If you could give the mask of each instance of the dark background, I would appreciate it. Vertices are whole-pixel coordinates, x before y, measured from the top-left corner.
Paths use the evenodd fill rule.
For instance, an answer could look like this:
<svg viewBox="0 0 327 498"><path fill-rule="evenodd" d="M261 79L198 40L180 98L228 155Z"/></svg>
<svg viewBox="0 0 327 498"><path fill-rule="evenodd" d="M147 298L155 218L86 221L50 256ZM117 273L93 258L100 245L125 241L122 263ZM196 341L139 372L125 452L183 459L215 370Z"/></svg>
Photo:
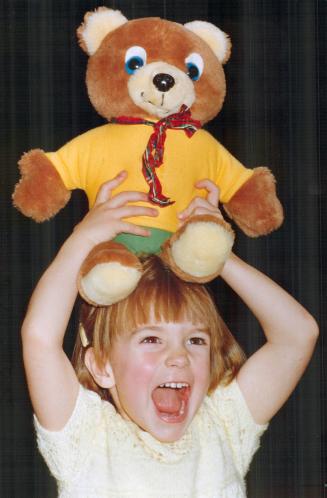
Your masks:
<svg viewBox="0 0 327 498"><path fill-rule="evenodd" d="M35 447L31 411L22 365L19 328L33 287L63 241L86 210L84 195L76 191L70 204L50 222L39 225L23 217L11 207L11 192L18 179L17 160L23 152L35 147L53 151L74 136L103 122L89 104L84 82L86 56L77 45L75 31L86 11L102 5L120 9L127 18L159 16L182 23L197 19L210 21L230 34L233 44L232 58L226 66L228 95L223 110L208 128L232 153L248 166L268 165L278 180L278 193L285 209L285 222L281 229L266 238L251 240L238 231L235 250L242 257L268 274L297 298L316 318L322 327L320 341L309 368L288 402L274 419L253 462L248 478L249 498L321 498L327 495L326 480L326 385L323 336L326 319L326 230L324 226L326 210L326 185L325 164L326 142L326 1L304 0L143 1L9 0L1 2L0 21L0 158L1 191L0 200L1 248L0 378L1 382L0 497L56 497L55 485ZM232 292L218 280L212 286L222 313L247 353L253 352L263 341L257 322ZM67 341L67 351L71 349L76 318L73 318Z"/></svg>

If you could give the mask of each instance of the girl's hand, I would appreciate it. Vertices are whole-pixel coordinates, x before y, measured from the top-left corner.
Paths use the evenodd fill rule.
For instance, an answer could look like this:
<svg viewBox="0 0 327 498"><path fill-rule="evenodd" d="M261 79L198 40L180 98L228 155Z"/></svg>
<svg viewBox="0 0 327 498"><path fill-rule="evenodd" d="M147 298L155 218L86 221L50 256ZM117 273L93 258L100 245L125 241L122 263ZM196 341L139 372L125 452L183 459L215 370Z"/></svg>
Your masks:
<svg viewBox="0 0 327 498"><path fill-rule="evenodd" d="M129 222L124 221L124 218L139 216L158 216L158 210L153 208L141 206L128 205L129 202L144 201L148 201L148 197L146 193L135 191L130 191L122 192L112 197L112 191L125 181L127 175L127 171L122 171L113 179L103 184L99 189L95 203L92 208L83 219L75 228L73 233L73 237L78 237L83 236L84 240L88 241L91 248L102 242L110 240L123 232L141 236L149 236L150 232L144 228Z"/></svg>
<svg viewBox="0 0 327 498"><path fill-rule="evenodd" d="M196 182L195 186L200 189L206 189L208 192L207 198L196 197L192 199L192 200L185 210L184 210L178 214L178 217L181 225L190 217L195 215L199 215L208 214L213 215L220 219L223 218L221 213L218 207L219 197L219 188L211 181L207 179L204 179Z"/></svg>

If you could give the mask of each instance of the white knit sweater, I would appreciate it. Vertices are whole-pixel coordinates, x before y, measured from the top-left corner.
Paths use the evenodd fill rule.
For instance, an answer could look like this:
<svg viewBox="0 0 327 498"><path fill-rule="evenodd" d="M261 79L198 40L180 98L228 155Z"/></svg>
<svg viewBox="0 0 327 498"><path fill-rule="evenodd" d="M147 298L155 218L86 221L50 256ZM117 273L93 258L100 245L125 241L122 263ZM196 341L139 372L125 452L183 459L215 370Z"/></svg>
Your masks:
<svg viewBox="0 0 327 498"><path fill-rule="evenodd" d="M245 498L244 476L247 472L253 455L259 446L259 440L266 426L255 424L235 379L229 386L219 388L210 396L206 397L200 409L183 437L175 443L161 443L133 423L123 419L110 403L102 401L98 395L81 387L74 411L69 421L61 431L55 432L44 430L34 416L38 446L52 473L57 479L60 498L236 498Z"/></svg>

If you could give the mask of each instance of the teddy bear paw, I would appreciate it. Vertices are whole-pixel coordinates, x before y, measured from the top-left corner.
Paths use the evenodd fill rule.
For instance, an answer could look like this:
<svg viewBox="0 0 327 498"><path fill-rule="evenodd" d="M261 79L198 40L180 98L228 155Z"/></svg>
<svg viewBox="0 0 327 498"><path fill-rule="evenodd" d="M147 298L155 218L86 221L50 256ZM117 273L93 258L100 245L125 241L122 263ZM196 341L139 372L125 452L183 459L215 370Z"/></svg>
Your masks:
<svg viewBox="0 0 327 498"><path fill-rule="evenodd" d="M199 215L193 217L176 232L165 244L163 248L163 258L177 275L184 280L203 283L211 280L219 275L225 263L231 252L234 240L234 233L228 223L223 220L210 215Z"/></svg>
<svg viewBox="0 0 327 498"><path fill-rule="evenodd" d="M136 287L142 275L142 267L139 259L120 244L109 241L96 246L90 253L82 265L78 279L78 287L80 295L90 304L97 306L105 306L110 305L122 300L132 293Z"/></svg>

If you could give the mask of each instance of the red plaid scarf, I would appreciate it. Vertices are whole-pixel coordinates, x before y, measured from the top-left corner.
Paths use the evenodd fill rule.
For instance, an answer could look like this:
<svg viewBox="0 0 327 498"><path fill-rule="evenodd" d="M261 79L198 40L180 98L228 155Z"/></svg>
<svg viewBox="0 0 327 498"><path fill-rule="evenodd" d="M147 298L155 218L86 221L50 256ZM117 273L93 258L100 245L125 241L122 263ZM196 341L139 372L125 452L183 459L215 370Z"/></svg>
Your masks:
<svg viewBox="0 0 327 498"><path fill-rule="evenodd" d="M154 130L150 137L145 151L142 157L142 172L150 188L148 196L150 201L163 207L175 203L162 194L162 187L154 169L159 167L163 163L164 147L167 129L183 129L189 138L202 126L200 122L192 119L190 111L184 104L178 113L173 114L156 122L154 122L140 118L121 116L112 119L110 123L127 124L143 124L153 126Z"/></svg>

